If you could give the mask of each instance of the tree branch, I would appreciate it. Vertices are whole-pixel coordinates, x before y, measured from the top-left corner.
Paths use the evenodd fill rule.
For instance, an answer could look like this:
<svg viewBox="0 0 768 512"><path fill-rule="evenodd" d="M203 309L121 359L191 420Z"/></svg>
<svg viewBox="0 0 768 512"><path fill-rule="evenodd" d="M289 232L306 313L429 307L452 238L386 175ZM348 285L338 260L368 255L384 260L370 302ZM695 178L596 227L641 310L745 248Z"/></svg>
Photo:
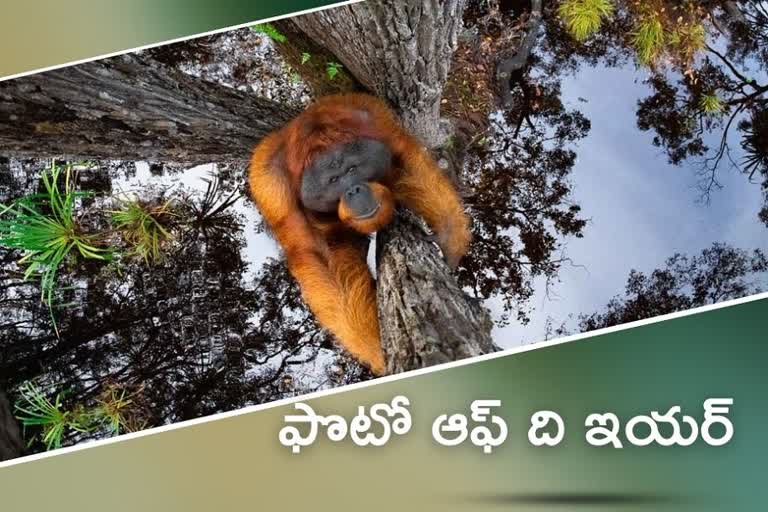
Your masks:
<svg viewBox="0 0 768 512"><path fill-rule="evenodd" d="M247 161L252 147L266 134L291 119L297 113L283 105L264 99L249 96L236 90L201 80L177 71L171 70L152 60L129 54L0 83L0 146L5 154L20 156L51 156L84 157L98 159L168 161L196 164L214 162Z"/></svg>
<svg viewBox="0 0 768 512"><path fill-rule="evenodd" d="M387 373L391 374L493 352L495 348L490 335L492 321L487 311L479 302L466 297L432 243L428 242L420 220L409 212L400 210L393 225L377 236L378 285L377 294L383 348L387 362Z"/></svg>
<svg viewBox="0 0 768 512"><path fill-rule="evenodd" d="M502 98L502 102L505 107L511 106L513 99L510 85L510 78L514 72L523 69L527 62L532 50L535 45L542 19L542 0L531 0L531 9L526 27L526 36L522 43L514 55L509 58L498 63L496 73L497 86Z"/></svg>

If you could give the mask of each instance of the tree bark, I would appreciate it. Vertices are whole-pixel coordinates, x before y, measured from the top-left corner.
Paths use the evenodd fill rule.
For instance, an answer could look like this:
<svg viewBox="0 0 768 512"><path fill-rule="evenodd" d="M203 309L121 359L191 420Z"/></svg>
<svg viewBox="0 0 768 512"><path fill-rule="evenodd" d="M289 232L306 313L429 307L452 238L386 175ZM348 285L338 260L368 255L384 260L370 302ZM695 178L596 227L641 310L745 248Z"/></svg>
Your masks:
<svg viewBox="0 0 768 512"><path fill-rule="evenodd" d="M466 0L423 0L416 1L385 0L359 3L293 18L293 22L315 41L329 49L358 81L376 95L388 100L397 110L406 128L419 135L429 148L443 144L448 134L440 122L440 103L443 87L449 72L452 54L456 47Z"/></svg>
<svg viewBox="0 0 768 512"><path fill-rule="evenodd" d="M447 130L441 128L440 103L460 27L465 0L430 0L418 1L386 0L361 3L311 14L292 19L299 28L334 54L359 82L378 96L386 99L394 106L405 127L432 149L444 142ZM396 373L491 352L495 349L490 336L492 325L487 310L463 293L435 245L427 240L424 229L413 215L400 213L393 224L377 235L377 301L383 348L387 361L387 373Z"/></svg>
<svg viewBox="0 0 768 512"><path fill-rule="evenodd" d="M727 14L731 17L734 22L741 23L746 23L746 18L741 10L738 5L738 2L734 0L724 2L723 8Z"/></svg>
<svg viewBox="0 0 768 512"><path fill-rule="evenodd" d="M351 74L344 69L340 69L337 75L331 80L328 75L328 63L336 61L336 56L330 53L327 49L316 42L299 28L290 18L271 23L285 36L285 41L273 41L280 54L283 58L311 89L313 97L317 98L327 95L358 91L363 90ZM304 55L309 55L309 60L304 61Z"/></svg>
<svg viewBox="0 0 768 512"><path fill-rule="evenodd" d="M0 83L0 147L5 155L37 157L41 155L100 159L165 161L195 164L230 161L247 161L254 145L266 134L291 119L297 112L275 102L250 96L233 89L211 83L165 68L135 55L126 55Z"/></svg>
<svg viewBox="0 0 768 512"><path fill-rule="evenodd" d="M542 9L542 0L531 0L531 7L528 20L526 24L526 35L523 41L512 56L499 62L497 66L496 73L497 87L504 107L511 107L513 100L510 79L515 72L524 68L527 64L532 50L536 42L541 25L543 16Z"/></svg>
<svg viewBox="0 0 768 512"><path fill-rule="evenodd" d="M7 460L18 457L22 454L23 448L23 444L18 424L14 417L10 404L4 392L0 390L0 461Z"/></svg>
<svg viewBox="0 0 768 512"><path fill-rule="evenodd" d="M488 311L477 301L467 298L460 288L434 245L426 239L423 224L410 212L400 211L392 225L377 236L378 284L378 302L379 320L382 332L382 344L387 362L387 373L392 374L488 353L496 350L489 335L492 325Z"/></svg>
<svg viewBox="0 0 768 512"><path fill-rule="evenodd" d="M134 54L0 83L0 147L9 154L78 156L91 158L205 163L247 159L252 146L266 133L281 126L296 114L283 106L159 67ZM359 82L396 107L406 128L432 148L444 141L445 131L440 129L440 100L460 27L465 0L431 0L417 1L385 0L332 9L295 19L296 24L335 55ZM487 311L463 293L435 245L427 241L422 229L401 219L379 235L378 299L389 372L397 372L493 351Z"/></svg>

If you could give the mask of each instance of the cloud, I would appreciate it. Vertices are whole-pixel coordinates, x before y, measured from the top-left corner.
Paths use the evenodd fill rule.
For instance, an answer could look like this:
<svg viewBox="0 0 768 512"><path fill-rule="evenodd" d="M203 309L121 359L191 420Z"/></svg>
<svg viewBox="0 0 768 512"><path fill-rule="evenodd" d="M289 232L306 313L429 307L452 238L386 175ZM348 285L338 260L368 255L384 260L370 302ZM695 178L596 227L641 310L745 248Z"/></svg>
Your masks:
<svg viewBox="0 0 768 512"><path fill-rule="evenodd" d="M563 82L563 100L568 106L581 110L592 122L592 131L577 147L578 158L572 174L575 198L590 221L582 239L568 240L567 253L579 267L564 267L548 298L543 280L537 281L531 323L526 326L514 325L494 330L495 341L505 347L543 340L547 318L551 316L556 324L580 313L590 313L602 307L612 296L622 293L630 269L648 271L662 265L665 259L676 252L695 253L717 241L727 242L742 248L765 247L766 228L756 219L761 200L759 187L749 183L742 174L725 169L718 175L725 188L714 193L709 204L699 202L698 179L692 166L671 166L660 150L652 145L652 135L636 127L636 102L648 94L648 88L637 80L637 72L630 67L620 68L586 68Z"/></svg>

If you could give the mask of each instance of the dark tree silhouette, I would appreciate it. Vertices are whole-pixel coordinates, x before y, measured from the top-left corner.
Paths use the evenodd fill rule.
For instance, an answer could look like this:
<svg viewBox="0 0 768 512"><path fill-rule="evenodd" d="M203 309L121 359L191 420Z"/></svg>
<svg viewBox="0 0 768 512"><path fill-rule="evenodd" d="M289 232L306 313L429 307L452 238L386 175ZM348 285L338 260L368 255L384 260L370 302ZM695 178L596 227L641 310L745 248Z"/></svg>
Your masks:
<svg viewBox="0 0 768 512"><path fill-rule="evenodd" d="M702 191L706 197L715 189L719 188L718 171L725 166L739 169L752 181L761 182L767 204L759 216L765 222L768 218L768 127L768 78L760 70L768 69L768 13L760 2L710 2L713 32L700 60L689 72L674 79L658 72L649 80L654 93L638 105L638 127L655 132L654 144L665 149L671 163L678 164L693 158L699 167ZM717 35L726 42L727 51L719 51ZM734 156L734 146L740 146L745 157Z"/></svg>
<svg viewBox="0 0 768 512"><path fill-rule="evenodd" d="M489 142L470 148L465 174L468 187L471 191L467 198L473 220L474 241L459 271L459 281L479 298L485 299L496 296L501 298L506 312L497 322L503 326L514 313L516 321L524 322L528 320L527 304L533 293L533 279L542 276L548 280L555 280L561 266L569 261L563 250L563 240L570 236L581 237L586 222L580 215L581 208L570 199L571 191L570 174L577 156L570 145L587 135L591 124L580 112L565 109L560 99L560 85L558 79L542 79L536 83L539 93L536 108L530 112L529 119L521 129L519 115L516 109L501 112L493 118ZM526 99L522 91L518 89L512 93L512 106Z"/></svg>
<svg viewBox="0 0 768 512"><path fill-rule="evenodd" d="M322 66L299 70L308 85L295 85L295 94L263 99L268 91L255 83L269 71L230 51L234 47L254 51L261 36L245 29L0 86L0 140L17 155L72 155L149 160L152 175L181 172L192 163L219 161L218 177L203 196L147 190L145 197L177 200L174 240L162 265L150 266L125 258L118 267L75 261L63 271L58 304L73 304L59 311L61 339L52 334L49 311L39 301L39 287L21 280L20 254L0 248L0 387L12 396L22 383L35 379L51 394L64 389L67 407L92 406L111 385L127 389L133 399L131 429L154 426L370 378L366 371L338 351L304 306L296 285L279 257L251 270L243 257L246 227L231 205L242 200L244 168L250 146L265 132L280 125L315 94L358 88L389 99L415 133L434 146L440 162L458 183L472 216L475 240L456 274L450 273L418 222L400 222L378 239L381 317L391 370L399 371L493 350L483 299L500 299L506 311L496 322L528 321L534 279L556 280L561 266L569 263L564 241L582 235L586 222L572 198L571 172L576 158L574 144L588 133L591 124L579 111L566 109L561 100L560 80L585 62L617 64L634 56L625 36L633 20L622 10L593 39L578 45L565 35L551 3L542 3L542 18L527 13L540 2L471 2L464 34L459 21L466 2L452 0L399 9L395 2L363 3L279 24L292 38L277 48L296 69L305 43L315 56L341 61L348 76L329 86ZM639 106L638 123L657 134L657 141L675 162L707 157L703 135L728 132L726 113L745 105L733 123L748 154L758 156L739 165L755 177L764 175L766 123L761 85L738 78L726 61L742 67L765 56L760 13L740 2L706 3L730 41L722 57L711 54L696 67L696 81L684 74L653 74L654 95ZM626 298L613 300L604 311L581 319L581 329L593 329L743 295L756 290L753 278L765 269L765 256L716 245L692 259L678 254L651 275L632 272ZM40 161L0 160L0 202L37 190ZM80 177L80 186L100 193L83 204L83 223L104 223L94 212L111 191L114 173L131 173L131 164L100 162L98 171ZM700 108L714 87L725 110L716 115ZM69 433L65 443L103 436L105 432ZM144 95L131 86L144 72L149 78ZM242 115L249 118L238 130L229 129ZM111 155L108 142L126 140ZM393 24L403 29L395 34L382 29ZM423 283L411 291L403 283ZM177 116L175 102L185 102Z"/></svg>
<svg viewBox="0 0 768 512"><path fill-rule="evenodd" d="M243 285L242 226L219 204L204 197L177 211L176 241L163 264L149 267L138 261L122 259L118 268L73 261L60 273L58 304L71 304L70 309L57 308L59 338L52 331L47 308L40 304L37 285L22 281L17 252L3 251L3 281L0 341L3 384L13 388L34 378L51 394L64 389L67 407L86 406L99 398L107 385L119 385L135 398L137 425L155 425L261 402L323 386L368 378L364 371L338 354L307 312L281 262L270 262L259 271L254 287ZM240 171L254 142L297 112L295 107L252 96L237 84L251 71L241 68L235 81L218 85L192 75L215 75L199 68L190 74L186 64L211 58L195 43L105 60L3 83L0 94L0 139L8 156L77 156L151 161L151 173L159 174L179 163L230 162ZM464 6L463 0L420 5L404 11L392 3L355 6L296 20L302 31L313 35L317 28L346 18L383 24L400 24L418 19L412 34L379 33L377 51L347 53L346 46L356 30L360 45L373 42L366 26L352 24L342 38L327 31L314 37L363 82L394 104L411 130L434 145L438 135L440 97ZM420 243L395 244L382 258L379 275L389 275L390 289L403 284L395 266L387 273L387 259L395 258L434 277L427 292L456 306L445 318L431 318L443 326L467 325L467 314L477 318L476 345L458 338L447 341L467 344L471 351L451 351L450 359L492 350L486 311L465 295L420 229L398 227L401 238L420 237ZM309 380L293 370L317 358L321 347L335 355ZM29 193L38 184L28 184L25 176L24 189L7 191L3 200ZM430 363L427 358L415 357L396 367L402 370ZM398 307L418 311L425 303L395 304L387 314L396 316ZM419 339L411 325L400 325L402 339ZM106 192L109 179L88 176L90 185L101 181ZM81 223L104 221L84 213ZM402 60L388 58L390 51L402 51ZM444 342L432 334L434 350ZM438 257L421 258L420 250ZM390 80L376 79L382 71ZM418 80L419 88L408 86Z"/></svg>
<svg viewBox="0 0 768 512"><path fill-rule="evenodd" d="M744 251L718 242L693 257L677 253L669 258L664 266L648 274L635 270L631 271L626 284L625 295L613 298L602 311L579 317L578 331L583 332L613 326L742 297L760 292L764 287L768 270L768 260L762 251Z"/></svg>
<svg viewBox="0 0 768 512"><path fill-rule="evenodd" d="M98 158L115 158L184 163L221 162L245 163L254 144L269 131L279 127L297 112L295 108L203 80L160 63L153 55L167 63L188 58L205 58L205 53L193 48L187 51L173 49L128 55L5 82L0 87L0 142L10 155L70 155ZM409 129L430 145L438 144L440 98L464 7L464 0L442 2L422 2L402 11L396 2L350 6L305 16L294 20L303 32L333 53L358 80L392 103ZM476 304L469 302L444 264L438 268L423 268L446 284L431 288L437 296L453 296L454 311L440 322L461 324L476 316ZM433 244L401 244L401 255L411 268L441 263L438 258L421 260L416 248L436 252ZM490 332L482 321L474 331L479 344L490 348ZM414 27L409 34L392 31L370 32L369 25ZM416 339L416 333L386 331L382 334ZM371 51L349 52L350 39ZM379 263L384 274L391 257L385 255ZM381 311L384 319L398 314L397 310ZM417 310L422 304L416 303L397 306ZM401 59L392 58L391 52L401 52ZM391 286L405 286L393 278ZM344 33L333 31L345 25ZM436 338L433 347L438 347L441 340ZM380 287L380 293L386 293L389 288Z"/></svg>
<svg viewBox="0 0 768 512"><path fill-rule="evenodd" d="M11 459L17 457L22 453L23 443L20 431L13 415L12 407L3 391L0 391L0 461Z"/></svg>
<svg viewBox="0 0 768 512"><path fill-rule="evenodd" d="M597 33L580 44L568 36L553 4L546 12L545 23L547 34L544 45L549 58L545 66L552 74L574 71L584 63L615 66L637 58L638 51L631 38L646 8L659 15L665 27L667 41L675 41L670 35L682 23L702 28L704 39L689 46L668 44L657 52L658 58L644 65L650 76L647 82L653 93L638 104L637 117L639 129L654 132L653 144L663 149L672 164L693 163L699 173L702 196L706 200L713 191L721 187L718 176L723 167L739 169L752 181L762 184L765 206L759 215L765 223L768 218L768 138L765 121L768 104L768 79L763 71L768 68L768 12L763 3L748 1L719 1L657 0L647 2L617 1L615 15L604 22ZM735 148L740 148L743 157L736 154Z"/></svg>
<svg viewBox="0 0 768 512"><path fill-rule="evenodd" d="M532 77L528 62L538 63L536 38L501 30L509 20L531 20L524 1L494 21L486 4L475 4L468 25L491 43L483 90L497 88L496 63L515 55L522 71L507 93L488 94L472 125L465 123L459 107L472 101L471 95L456 92L461 80L475 73L473 59L450 60L460 32L463 0L400 10L392 3L354 5L282 23L294 36L278 51L295 57L311 41L313 55L341 61L350 79L324 88L324 68L301 84L291 84L292 94L273 93L259 82L272 80L269 68L247 57L249 52L264 51L263 36L246 29L6 83L0 96L0 121L8 155L79 155L149 161L152 176L181 172L191 164L218 160L217 179L203 196L187 197L178 192L147 190L141 196L156 203L175 201L174 240L162 265L148 266L136 259L122 259L118 267L71 261L61 274L57 314L61 338L52 333L48 309L40 304L37 284L22 281L17 252L2 250L0 304L0 385L13 395L20 385L34 379L52 396L65 390L65 407L88 407L98 402L112 385L127 391L132 399L130 428L145 428L369 378L369 373L338 351L307 310L281 259L269 260L260 269L248 269L243 257L244 225L230 207L244 189L243 166L252 142L296 112L313 93L366 88L391 101L412 131L437 147L437 157L459 184L475 220L475 243L457 274L451 274L418 223L400 222L379 238L379 277L385 345L394 362L389 368L399 371L491 351L490 321L480 299L501 297L507 312L497 322L526 321L533 278L553 279L564 262L562 238L580 235L585 223L571 199L569 176L575 160L572 144L588 132L589 122L561 104L558 77ZM81 222L87 227L108 225L96 212L113 191L112 178L136 172L133 164L100 162L97 170L79 175L80 188L97 191L97 197L83 202ZM2 202L35 191L43 161L0 161ZM411 31L371 33L363 18L380 27L419 19ZM65 444L107 434L69 432ZM451 102L441 100L444 82L452 85ZM242 127L230 129L240 115L250 118ZM532 44L516 53L514 44L525 39ZM350 37L367 49L352 51ZM397 323L407 314L420 321ZM461 43L465 50L474 43L465 37ZM506 96L505 108L491 115Z"/></svg>
<svg viewBox="0 0 768 512"><path fill-rule="evenodd" d="M224 411L369 377L357 364L341 356L304 307L297 287L280 260L267 261L251 280L246 278L247 265L242 256L244 248L243 221L230 209L234 201L241 200L242 176L223 168L204 194L192 196L182 190L164 199L177 200L175 239L162 264L148 266L138 258L123 258L117 267L100 267L89 262L73 264L61 279L57 304L68 304L57 309L60 337L53 335L47 308L40 303L36 284L22 281L15 263L19 255L3 250L0 272L0 326L0 387L12 388L33 379L56 392L65 391L65 408L94 406L109 385L129 391L133 404L127 413L128 428L145 428ZM110 183L109 170L106 166L90 172L90 182ZM70 431L65 438L65 443L103 436L104 432L81 433ZM334 356L307 375L305 364L322 354ZM88 223L99 223L97 216L86 216ZM31 450L43 449L38 443Z"/></svg>

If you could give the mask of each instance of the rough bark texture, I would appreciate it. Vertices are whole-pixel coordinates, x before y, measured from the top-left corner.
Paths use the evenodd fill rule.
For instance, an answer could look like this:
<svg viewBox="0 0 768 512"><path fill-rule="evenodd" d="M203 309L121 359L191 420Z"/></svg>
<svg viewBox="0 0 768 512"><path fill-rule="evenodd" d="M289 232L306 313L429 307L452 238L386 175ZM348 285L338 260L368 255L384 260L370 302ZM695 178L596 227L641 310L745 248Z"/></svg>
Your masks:
<svg viewBox="0 0 768 512"><path fill-rule="evenodd" d="M22 455L23 445L18 424L14 418L10 404L4 392L0 391L0 461L11 459Z"/></svg>
<svg viewBox="0 0 768 512"><path fill-rule="evenodd" d="M346 68L366 87L378 96L387 99L398 111L406 127L420 137L428 147L436 147L444 142L447 132L440 122L440 104L443 86L448 75L452 54L456 47L465 0L420 0L416 1L385 0L359 3L294 18L293 22L314 40L332 51Z"/></svg>
<svg viewBox="0 0 768 512"><path fill-rule="evenodd" d="M84 157L98 159L142 160L199 163L246 160L255 143L270 131L288 121L297 113L281 105L170 70L135 55L126 55L0 83L0 147L5 155Z"/></svg>
<svg viewBox="0 0 768 512"><path fill-rule="evenodd" d="M726 1L723 5L724 9L733 20L734 21L740 23L746 23L746 18L743 12L739 7L737 1Z"/></svg>
<svg viewBox="0 0 768 512"><path fill-rule="evenodd" d="M0 83L0 147L6 154L78 156L95 158L199 163L245 159L256 142L269 131L282 125L295 114L282 106L158 67L136 56L126 56ZM303 31L338 57L359 82L397 108L406 127L430 147L436 147L445 137L440 125L439 106L466 0L370 1L316 13L294 20ZM413 223L400 220L379 235L378 296L384 343L391 373L481 354L493 350L490 334L491 325L486 311L461 291L438 250Z"/></svg>
<svg viewBox="0 0 768 512"><path fill-rule="evenodd" d="M530 54L536 42L542 22L542 0L532 0L528 21L526 25L526 34L525 38L516 51L511 57L498 63L496 73L497 85L501 98L503 106L508 107L512 104L513 99L511 89L510 79L513 73L524 68L527 65Z"/></svg>
<svg viewBox="0 0 768 512"><path fill-rule="evenodd" d="M331 51L355 77L362 84L378 96L387 99L398 112L405 127L433 149L443 142L446 132L440 121L440 102L460 27L465 0L385 1L362 3L303 16L293 20L305 33ZM495 349L490 337L491 321L486 310L462 291L444 261L438 248L428 240L425 231L410 214L400 215L393 224L377 235L377 301L383 347L387 361L387 373L396 373L491 352Z"/></svg>
<svg viewBox="0 0 768 512"><path fill-rule="evenodd" d="M327 70L328 62L336 62L336 56L332 54L324 47L320 45L305 33L289 18L271 23L285 36L285 42L273 41L283 59L296 71L310 88L315 99L327 95L363 90L361 86L349 72L342 68L333 79L329 79ZM308 61L302 62L304 53L310 56Z"/></svg>
<svg viewBox="0 0 768 512"><path fill-rule="evenodd" d="M445 262L432 243L427 240L421 222L412 213L400 211L390 228L380 233L377 238L378 282L378 306L383 348L387 362L387 373L391 374L493 352L495 348L489 335L492 325L488 312L480 303L466 297L457 284Z"/></svg>

